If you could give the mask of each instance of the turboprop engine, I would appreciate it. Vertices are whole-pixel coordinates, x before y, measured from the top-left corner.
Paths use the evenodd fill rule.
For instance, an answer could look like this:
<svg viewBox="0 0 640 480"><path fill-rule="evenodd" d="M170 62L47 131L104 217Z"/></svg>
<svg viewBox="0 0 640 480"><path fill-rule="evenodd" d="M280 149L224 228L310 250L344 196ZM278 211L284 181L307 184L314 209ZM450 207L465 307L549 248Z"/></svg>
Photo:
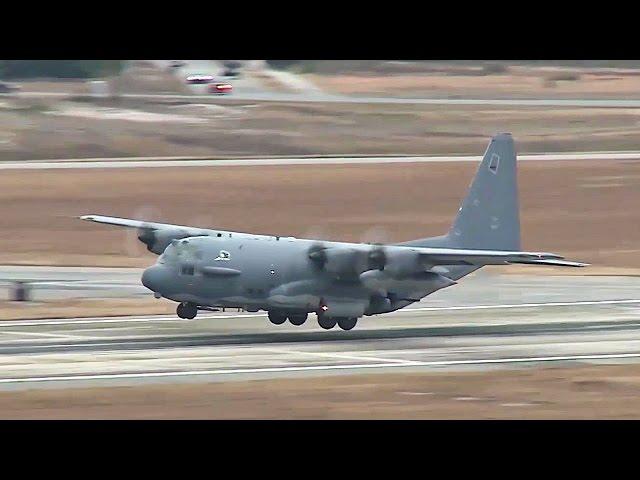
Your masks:
<svg viewBox="0 0 640 480"><path fill-rule="evenodd" d="M395 248L376 247L369 252L369 258L374 268L378 270L383 271L389 276L393 278L401 278L425 270L425 266L421 264L418 253L410 249L400 247Z"/></svg>
<svg viewBox="0 0 640 480"><path fill-rule="evenodd" d="M346 275L357 275L372 270L384 271L389 277L400 278L418 272L425 271L425 266L420 262L419 254L411 249L402 247L393 247L373 246L368 250L345 247L330 247L326 248L320 244L315 244L309 251L309 258L321 269L337 276Z"/></svg>
<svg viewBox="0 0 640 480"><path fill-rule="evenodd" d="M149 228L140 228L138 231L138 239L147 246L147 249L152 252L159 255L163 253L166 248L173 240L177 240L193 236L183 230L175 229L166 229L161 230Z"/></svg>
<svg viewBox="0 0 640 480"><path fill-rule="evenodd" d="M363 285L372 290L376 290L386 296L387 292L396 290L417 291L427 291L431 293L435 291L455 284L456 282L444 276L434 272L429 271L413 273L400 279L395 278L389 275L384 271L374 270L370 270L362 273L359 277Z"/></svg>

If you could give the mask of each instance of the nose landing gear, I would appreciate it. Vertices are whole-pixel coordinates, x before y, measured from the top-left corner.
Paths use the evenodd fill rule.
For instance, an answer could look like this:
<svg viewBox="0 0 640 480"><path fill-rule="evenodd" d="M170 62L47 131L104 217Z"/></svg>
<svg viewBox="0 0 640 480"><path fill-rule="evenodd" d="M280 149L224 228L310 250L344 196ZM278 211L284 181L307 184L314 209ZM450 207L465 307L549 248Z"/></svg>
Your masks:
<svg viewBox="0 0 640 480"><path fill-rule="evenodd" d="M179 318L184 319L192 319L196 317L197 313L197 307L194 303L188 302L183 302L178 304L177 309L177 314Z"/></svg>

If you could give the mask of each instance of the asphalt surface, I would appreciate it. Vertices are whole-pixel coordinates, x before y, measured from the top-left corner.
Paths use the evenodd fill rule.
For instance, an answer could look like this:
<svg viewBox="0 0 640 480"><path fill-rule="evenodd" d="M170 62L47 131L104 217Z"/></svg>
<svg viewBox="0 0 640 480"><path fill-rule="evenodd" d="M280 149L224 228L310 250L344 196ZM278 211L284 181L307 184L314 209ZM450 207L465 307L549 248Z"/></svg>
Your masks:
<svg viewBox="0 0 640 480"><path fill-rule="evenodd" d="M40 302L57 299L101 298L132 298L149 295L149 291L139 283L142 269L130 268L105 268L71 267L11 266L0 266L0 299L9 299L9 290L17 281L24 282L30 286L30 295L32 300ZM150 256L149 265L155 260Z"/></svg>
<svg viewBox="0 0 640 480"><path fill-rule="evenodd" d="M225 312L201 314L195 320L187 321L171 316L153 316L13 321L0 322L0 389L33 388L64 388L70 386L138 384L145 382L221 381L288 376L362 373L369 371L420 371L426 369L467 369L506 368L576 362L628 362L640 359L640 277L569 276L543 277L478 273L449 289L437 293L409 308L392 314L363 318L353 331L320 330L313 315L302 327L270 325L264 314ZM87 276L95 279L98 274L95 270Z"/></svg>
<svg viewBox="0 0 640 480"><path fill-rule="evenodd" d="M303 165L321 164L325 165L348 164L420 163L443 162L480 162L483 156L471 155L460 155L438 156L373 156L339 157L334 156L271 158L205 159L198 157L168 157L106 158L50 160L27 160L15 162L0 162L0 170L80 169L186 167L226 167L230 166ZM623 152L577 152L518 155L518 161L607 161L636 160L640 159L640 152L627 151Z"/></svg>
<svg viewBox="0 0 640 480"><path fill-rule="evenodd" d="M317 103L372 104L411 104L434 105L473 105L539 107L573 107L596 108L640 108L640 99L548 99L490 98L412 98L390 97L350 96L323 93L298 93L268 92L260 90L250 91L245 93L237 91L234 79L234 93L227 96L214 96L210 94L121 94L120 97L127 98L153 100L208 100L225 101L223 99L270 102ZM50 92L27 91L17 94L22 97L45 98L45 97L68 98L71 94L60 92Z"/></svg>

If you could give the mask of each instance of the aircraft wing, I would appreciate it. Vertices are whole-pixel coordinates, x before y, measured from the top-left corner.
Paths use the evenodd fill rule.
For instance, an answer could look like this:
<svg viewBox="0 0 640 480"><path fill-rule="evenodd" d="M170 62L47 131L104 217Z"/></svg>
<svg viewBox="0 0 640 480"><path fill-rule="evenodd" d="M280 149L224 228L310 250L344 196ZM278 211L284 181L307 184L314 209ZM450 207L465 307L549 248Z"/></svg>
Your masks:
<svg viewBox="0 0 640 480"><path fill-rule="evenodd" d="M230 233L217 230L205 229L193 227L136 220L122 218L97 215L85 215L78 217L82 220L128 228L134 228L138 230L138 239L146 245L148 250L156 254L160 255L173 240L197 236L222 236Z"/></svg>
<svg viewBox="0 0 640 480"><path fill-rule="evenodd" d="M437 265L490 265L513 264L530 264L564 266L581 267L589 265L582 263L565 261L563 257L552 253L515 251L459 249L445 248L429 248L423 247L417 249L421 261L426 265L432 266Z"/></svg>
<svg viewBox="0 0 640 480"><path fill-rule="evenodd" d="M194 235L201 235L205 232L209 232L211 230L192 227L143 221L115 217L96 215L84 215L77 218L82 220L111 225L131 228L161 230L181 230L194 233Z"/></svg>

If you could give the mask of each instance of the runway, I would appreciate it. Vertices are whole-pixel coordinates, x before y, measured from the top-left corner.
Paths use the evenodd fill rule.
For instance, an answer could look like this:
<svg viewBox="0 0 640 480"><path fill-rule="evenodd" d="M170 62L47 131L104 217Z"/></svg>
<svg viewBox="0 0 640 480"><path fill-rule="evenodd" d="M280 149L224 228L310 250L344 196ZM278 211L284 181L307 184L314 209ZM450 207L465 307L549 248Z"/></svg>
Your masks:
<svg viewBox="0 0 640 480"><path fill-rule="evenodd" d="M636 361L640 355L639 300L634 303L584 307L577 322L572 307L539 307L544 313L532 307L510 312L507 323L494 312L466 312L465 318L473 317L473 325L445 326L450 314L442 312L410 312L363 320L360 329L349 332L336 331L324 332L311 323L303 327L279 327L268 325L265 316L209 316L190 322L167 318L145 318L111 319L110 323L78 323L2 326L0 337L0 389L41 386L60 388L73 385L100 384L138 384L142 382L217 381L299 375L396 370L482 368L508 367L512 365L578 361L589 362ZM535 323L524 321L533 315L539 317Z"/></svg>
<svg viewBox="0 0 640 480"><path fill-rule="evenodd" d="M126 157L110 158L32 160L0 162L0 170L80 169L129 168L203 167L255 166L320 165L380 164L399 163L468 162L480 162L483 157L477 155L391 156L367 156L341 157L333 155L332 156L279 157L223 159L214 159L198 157L144 157L130 158ZM534 154L518 154L518 161L607 161L640 160L640 152L626 152L577 152Z"/></svg>
<svg viewBox="0 0 640 480"><path fill-rule="evenodd" d="M59 388L92 385L127 385L154 382L213 382L245 379L372 372L512 368L552 364L634 362L640 358L640 279L633 277L539 277L485 273L468 277L464 283L438 293L411 307L392 314L362 318L355 330L344 332L339 330L323 331L317 325L313 314L302 327L270 325L264 314L225 312L200 315L193 321L180 320L173 316L150 316L0 321L0 389Z"/></svg>

